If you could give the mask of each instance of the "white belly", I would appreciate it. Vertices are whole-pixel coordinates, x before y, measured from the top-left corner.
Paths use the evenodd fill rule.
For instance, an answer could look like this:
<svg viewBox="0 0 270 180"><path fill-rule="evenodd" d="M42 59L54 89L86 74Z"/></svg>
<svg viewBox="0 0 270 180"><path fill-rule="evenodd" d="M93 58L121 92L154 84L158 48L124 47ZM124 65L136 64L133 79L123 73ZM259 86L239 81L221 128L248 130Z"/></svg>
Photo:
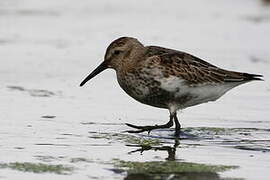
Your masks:
<svg viewBox="0 0 270 180"><path fill-rule="evenodd" d="M216 100L227 92L227 91L236 86L240 84L232 83L224 83L202 84L194 85L196 84L191 85L187 84L185 80L175 76L171 76L168 78L164 78L160 80L161 84L161 88L174 94L175 99L179 99L179 98L188 96L190 97L188 101L183 104L182 102L178 103L179 102L172 102L175 104L171 104L177 109L181 109L203 103Z"/></svg>

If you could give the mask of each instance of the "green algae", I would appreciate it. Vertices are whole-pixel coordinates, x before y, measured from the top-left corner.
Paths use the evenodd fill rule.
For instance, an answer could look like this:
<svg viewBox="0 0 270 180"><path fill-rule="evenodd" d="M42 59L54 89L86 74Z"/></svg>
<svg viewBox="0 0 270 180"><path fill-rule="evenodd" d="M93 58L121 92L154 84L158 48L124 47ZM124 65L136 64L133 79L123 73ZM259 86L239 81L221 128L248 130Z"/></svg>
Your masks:
<svg viewBox="0 0 270 180"><path fill-rule="evenodd" d="M187 162L167 161L152 161L142 162L130 161L116 160L115 158L114 163L115 161L115 166L119 168L125 168L130 173L144 173L149 174L164 173L169 174L173 173L194 172L220 172L225 171L231 169L237 168L237 166L216 165L211 165L195 163Z"/></svg>
<svg viewBox="0 0 270 180"><path fill-rule="evenodd" d="M154 146L161 145L161 141L157 139L149 138L141 138L135 137L133 136L132 138L130 137L126 139L126 142L130 144L133 144L141 146Z"/></svg>
<svg viewBox="0 0 270 180"><path fill-rule="evenodd" d="M263 136L268 136L270 131L269 129L247 128L233 128L211 127L188 127L186 128L182 128L180 137L181 143L181 148L186 147L193 147L194 143L190 144L185 142L185 139L198 140L195 146L204 146L210 143L211 144L215 143L216 144L231 148L234 148L244 150L251 150L256 151L269 152L268 140L261 140ZM100 140L105 140L106 144L118 143L122 143L128 146L141 147L128 153L141 152L151 150L157 151L158 150L163 150L165 146L168 152L170 151L166 146L170 143L170 139L176 139L170 135L172 128L168 131L164 131L164 135L152 136L143 136L123 133L103 132L89 132L89 138ZM241 143L241 145L246 147L239 147L239 143ZM171 149L175 151L177 149Z"/></svg>
<svg viewBox="0 0 270 180"><path fill-rule="evenodd" d="M215 165L211 165L195 163L188 162L166 161L152 161L142 162L130 161L126 161L115 159L113 161L116 168L120 172L124 170L127 171L127 175L126 179L140 179L142 178L147 180L170 179L202 179L200 178L207 179L221 179L217 173L222 172L228 170L237 168L237 166Z"/></svg>
<svg viewBox="0 0 270 180"><path fill-rule="evenodd" d="M151 137L145 138L136 136L127 134L113 133L104 133L92 132L88 132L92 135L89 136L89 138L96 139L102 139L109 140L110 144L111 143L114 141L118 141L123 142L127 144L133 145L144 146L154 146L161 145L162 143L159 139L153 138L149 138Z"/></svg>
<svg viewBox="0 0 270 180"><path fill-rule="evenodd" d="M189 136L187 137L198 138L219 138L219 137L231 135L239 137L246 137L251 136L259 132L265 133L269 131L268 129L247 128L229 128L211 127L186 127L188 128L183 128L182 131L185 134Z"/></svg>
<svg viewBox="0 0 270 180"><path fill-rule="evenodd" d="M223 135L232 133L232 130L228 128L211 127L187 127L189 128L185 128L182 130L186 133L190 133L195 136L204 135Z"/></svg>
<svg viewBox="0 0 270 180"><path fill-rule="evenodd" d="M42 173L51 173L62 174L66 174L74 170L72 169L74 168L61 165L55 165L40 163L21 162L13 162L11 163L0 163L0 168L7 168L11 169L25 172Z"/></svg>
<svg viewBox="0 0 270 180"><path fill-rule="evenodd" d="M259 132L264 133L268 133L269 131L268 129L246 128L232 128L210 127L186 127L188 128L183 128L181 129L182 133L180 136L181 139L214 139L219 138L223 139L225 136L229 136L233 137L233 136L241 138L242 137L246 137L251 136ZM160 137L160 139L154 138L150 136L146 137L137 136L128 134L119 133L115 133L93 132L89 132L89 138L96 139L103 139L108 141L108 143L112 143L117 141L119 142L123 142L127 144L142 146L156 146L160 145L164 142L164 138Z"/></svg>

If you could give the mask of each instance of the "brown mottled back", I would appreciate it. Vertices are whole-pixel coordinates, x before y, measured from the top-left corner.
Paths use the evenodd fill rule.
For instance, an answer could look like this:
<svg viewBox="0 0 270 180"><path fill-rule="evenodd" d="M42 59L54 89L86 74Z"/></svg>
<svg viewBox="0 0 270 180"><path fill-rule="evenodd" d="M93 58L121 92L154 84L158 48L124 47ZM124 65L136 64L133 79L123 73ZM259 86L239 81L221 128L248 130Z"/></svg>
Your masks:
<svg viewBox="0 0 270 180"><path fill-rule="evenodd" d="M253 80L259 80L257 77L260 75L255 75L244 73L225 70L217 67L199 58L184 52L174 50L160 47L156 46L147 46L146 57L150 57L157 56L160 66L164 66L164 77L168 77L171 75L175 76L180 77L186 80L188 84L202 84L215 83L236 82L243 82Z"/></svg>

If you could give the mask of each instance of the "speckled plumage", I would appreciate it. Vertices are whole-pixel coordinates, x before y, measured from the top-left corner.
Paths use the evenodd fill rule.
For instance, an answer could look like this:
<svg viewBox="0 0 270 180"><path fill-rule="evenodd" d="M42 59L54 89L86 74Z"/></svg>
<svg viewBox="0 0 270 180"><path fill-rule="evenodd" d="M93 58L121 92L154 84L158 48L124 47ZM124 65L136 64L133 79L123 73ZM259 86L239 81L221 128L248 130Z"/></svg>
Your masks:
<svg viewBox="0 0 270 180"><path fill-rule="evenodd" d="M81 84L82 85L100 72L107 68L111 68L116 69L117 79L121 87L125 92L138 101L145 104L161 108L167 108L170 112L170 120L165 127L171 127L173 118L176 124L176 134L180 133L180 125L177 120L176 111L181 109L210 101L215 101L229 90L241 84L254 80L260 80L261 75L250 74L225 70L217 67L201 59L187 53L175 50L154 46L145 46L136 39L128 37L122 37L112 42L107 49L104 62L85 79ZM153 129L161 128L165 125L157 126L136 126L128 124L130 126L141 130L135 132L149 131Z"/></svg>

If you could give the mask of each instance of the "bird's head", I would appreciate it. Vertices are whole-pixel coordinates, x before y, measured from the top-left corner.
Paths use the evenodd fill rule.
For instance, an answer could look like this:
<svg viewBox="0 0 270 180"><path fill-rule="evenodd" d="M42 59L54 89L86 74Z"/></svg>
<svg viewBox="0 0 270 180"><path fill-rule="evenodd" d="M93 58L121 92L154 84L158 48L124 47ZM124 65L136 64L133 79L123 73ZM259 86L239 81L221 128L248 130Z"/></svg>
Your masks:
<svg viewBox="0 0 270 180"><path fill-rule="evenodd" d="M81 86L82 86L88 81L106 69L109 68L115 69L117 71L123 70L123 69L131 67L136 61L140 59L141 55L142 57L144 53L144 46L137 39L130 37L121 37L112 42L108 47L105 54L104 61L93 71L84 79L80 85Z"/></svg>

